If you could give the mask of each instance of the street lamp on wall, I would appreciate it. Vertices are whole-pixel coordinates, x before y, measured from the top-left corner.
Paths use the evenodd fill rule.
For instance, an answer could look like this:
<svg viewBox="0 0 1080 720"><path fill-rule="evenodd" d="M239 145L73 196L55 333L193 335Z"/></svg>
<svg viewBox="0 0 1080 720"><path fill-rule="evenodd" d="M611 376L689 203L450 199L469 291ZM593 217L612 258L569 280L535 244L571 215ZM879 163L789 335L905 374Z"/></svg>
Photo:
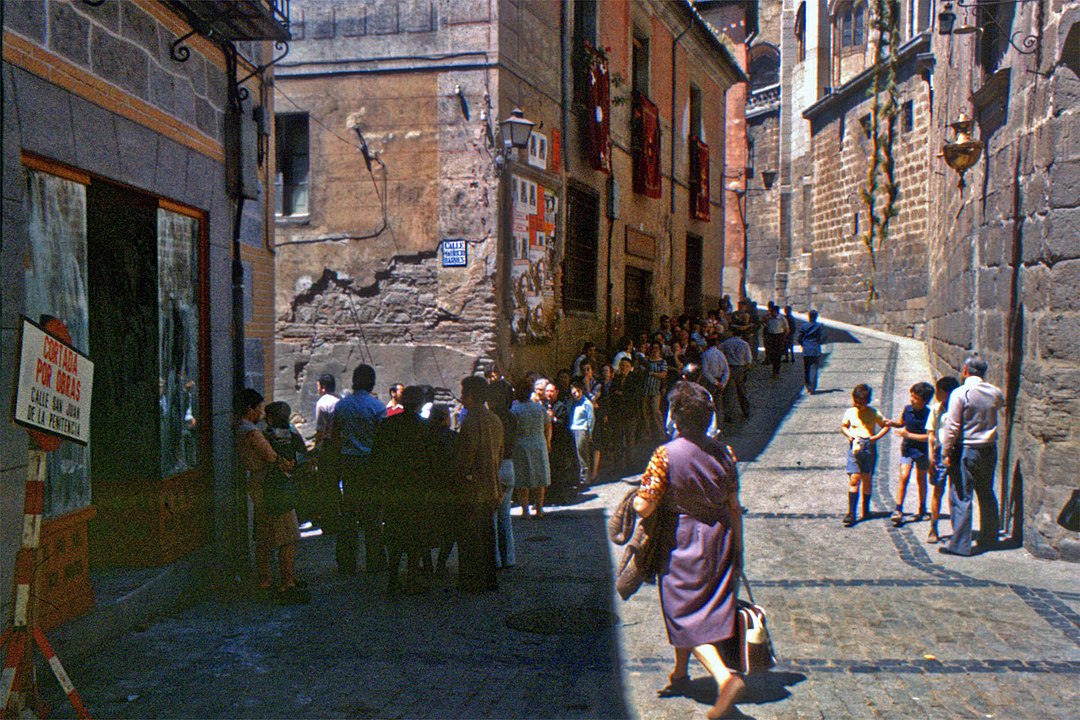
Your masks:
<svg viewBox="0 0 1080 720"><path fill-rule="evenodd" d="M953 6L951 2L947 2L944 6L943 10L938 14L938 32L942 35L948 35L952 34L956 19L956 15L953 11Z"/></svg>
<svg viewBox="0 0 1080 720"><path fill-rule="evenodd" d="M495 155L496 164L500 169L501 199L501 241L499 249L501 258L502 290L503 309L508 321L512 323L514 315L514 302L511 278L513 263L513 213L512 170L513 156L516 150L528 147L529 141L536 123L525 118L521 108L513 108L509 117L499 123L499 131L503 146Z"/></svg>
<svg viewBox="0 0 1080 720"><path fill-rule="evenodd" d="M535 126L534 122L525 118L520 108L514 108L508 118L500 122L499 127L504 149L515 148L521 149L527 147L533 130Z"/></svg>
<svg viewBox="0 0 1080 720"><path fill-rule="evenodd" d="M940 35L956 35L980 33L991 24L1020 55L1033 55L1039 48L1042 33L1041 24L1037 35L1027 35L1022 31L1011 32L1011 28L1004 28L991 9L997 6L1021 4L1037 0L947 0L938 16L938 31ZM953 10L954 2L957 7L965 9L966 17L971 20L971 11L975 9L974 24L966 24L955 27L957 16Z"/></svg>

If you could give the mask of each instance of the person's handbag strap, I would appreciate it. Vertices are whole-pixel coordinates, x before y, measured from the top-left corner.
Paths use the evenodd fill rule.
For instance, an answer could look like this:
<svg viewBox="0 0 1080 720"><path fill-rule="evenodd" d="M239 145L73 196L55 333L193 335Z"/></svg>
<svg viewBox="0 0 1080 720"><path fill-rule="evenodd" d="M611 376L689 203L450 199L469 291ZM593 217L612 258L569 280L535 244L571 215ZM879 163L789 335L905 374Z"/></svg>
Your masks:
<svg viewBox="0 0 1080 720"><path fill-rule="evenodd" d="M742 584L745 589L748 599L751 603L757 605L753 598L752 591L744 570L740 570L740 576Z"/></svg>

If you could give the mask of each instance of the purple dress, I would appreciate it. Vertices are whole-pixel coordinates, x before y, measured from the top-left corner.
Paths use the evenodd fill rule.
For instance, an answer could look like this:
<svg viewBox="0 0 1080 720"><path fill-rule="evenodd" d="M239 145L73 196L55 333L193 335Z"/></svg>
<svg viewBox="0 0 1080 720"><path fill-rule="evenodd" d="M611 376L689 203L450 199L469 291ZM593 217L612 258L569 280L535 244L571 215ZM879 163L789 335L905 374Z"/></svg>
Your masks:
<svg viewBox="0 0 1080 720"><path fill-rule="evenodd" d="M657 449L642 480L641 497L660 504L658 586L669 642L676 647L691 647L723 641L733 636L735 605L738 576L735 566L736 539L731 514L733 507L738 507L738 482L735 461L724 445L710 438L695 440L680 437Z"/></svg>

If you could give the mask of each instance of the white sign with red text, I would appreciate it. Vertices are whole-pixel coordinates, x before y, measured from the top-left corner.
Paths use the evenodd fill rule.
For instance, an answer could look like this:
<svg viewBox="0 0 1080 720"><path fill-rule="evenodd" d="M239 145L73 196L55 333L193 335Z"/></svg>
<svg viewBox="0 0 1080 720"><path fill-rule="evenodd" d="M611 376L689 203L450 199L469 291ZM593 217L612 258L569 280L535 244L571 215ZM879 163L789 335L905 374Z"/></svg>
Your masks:
<svg viewBox="0 0 1080 720"><path fill-rule="evenodd" d="M94 366L89 358L45 331L35 323L23 317L20 342L20 365L14 405L14 420L18 424L72 440L85 446L90 438L90 410Z"/></svg>

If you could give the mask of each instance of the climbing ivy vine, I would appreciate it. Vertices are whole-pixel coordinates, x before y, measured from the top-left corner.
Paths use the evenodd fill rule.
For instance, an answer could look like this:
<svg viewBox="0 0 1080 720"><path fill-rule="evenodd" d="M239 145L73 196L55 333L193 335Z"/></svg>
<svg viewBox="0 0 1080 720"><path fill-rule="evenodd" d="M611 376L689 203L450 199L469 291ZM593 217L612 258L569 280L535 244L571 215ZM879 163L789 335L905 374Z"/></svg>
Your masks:
<svg viewBox="0 0 1080 720"><path fill-rule="evenodd" d="M876 286L877 258L889 236L890 222L898 213L896 207L899 191L895 176L895 164L893 151L899 107L896 81L898 61L896 55L900 42L900 8L898 0L873 0L872 25L875 31L873 69L868 93L871 98L871 153L866 187L862 190L862 198L868 212L867 228L861 239L867 249L870 259L870 273L866 280L868 309L879 295Z"/></svg>

